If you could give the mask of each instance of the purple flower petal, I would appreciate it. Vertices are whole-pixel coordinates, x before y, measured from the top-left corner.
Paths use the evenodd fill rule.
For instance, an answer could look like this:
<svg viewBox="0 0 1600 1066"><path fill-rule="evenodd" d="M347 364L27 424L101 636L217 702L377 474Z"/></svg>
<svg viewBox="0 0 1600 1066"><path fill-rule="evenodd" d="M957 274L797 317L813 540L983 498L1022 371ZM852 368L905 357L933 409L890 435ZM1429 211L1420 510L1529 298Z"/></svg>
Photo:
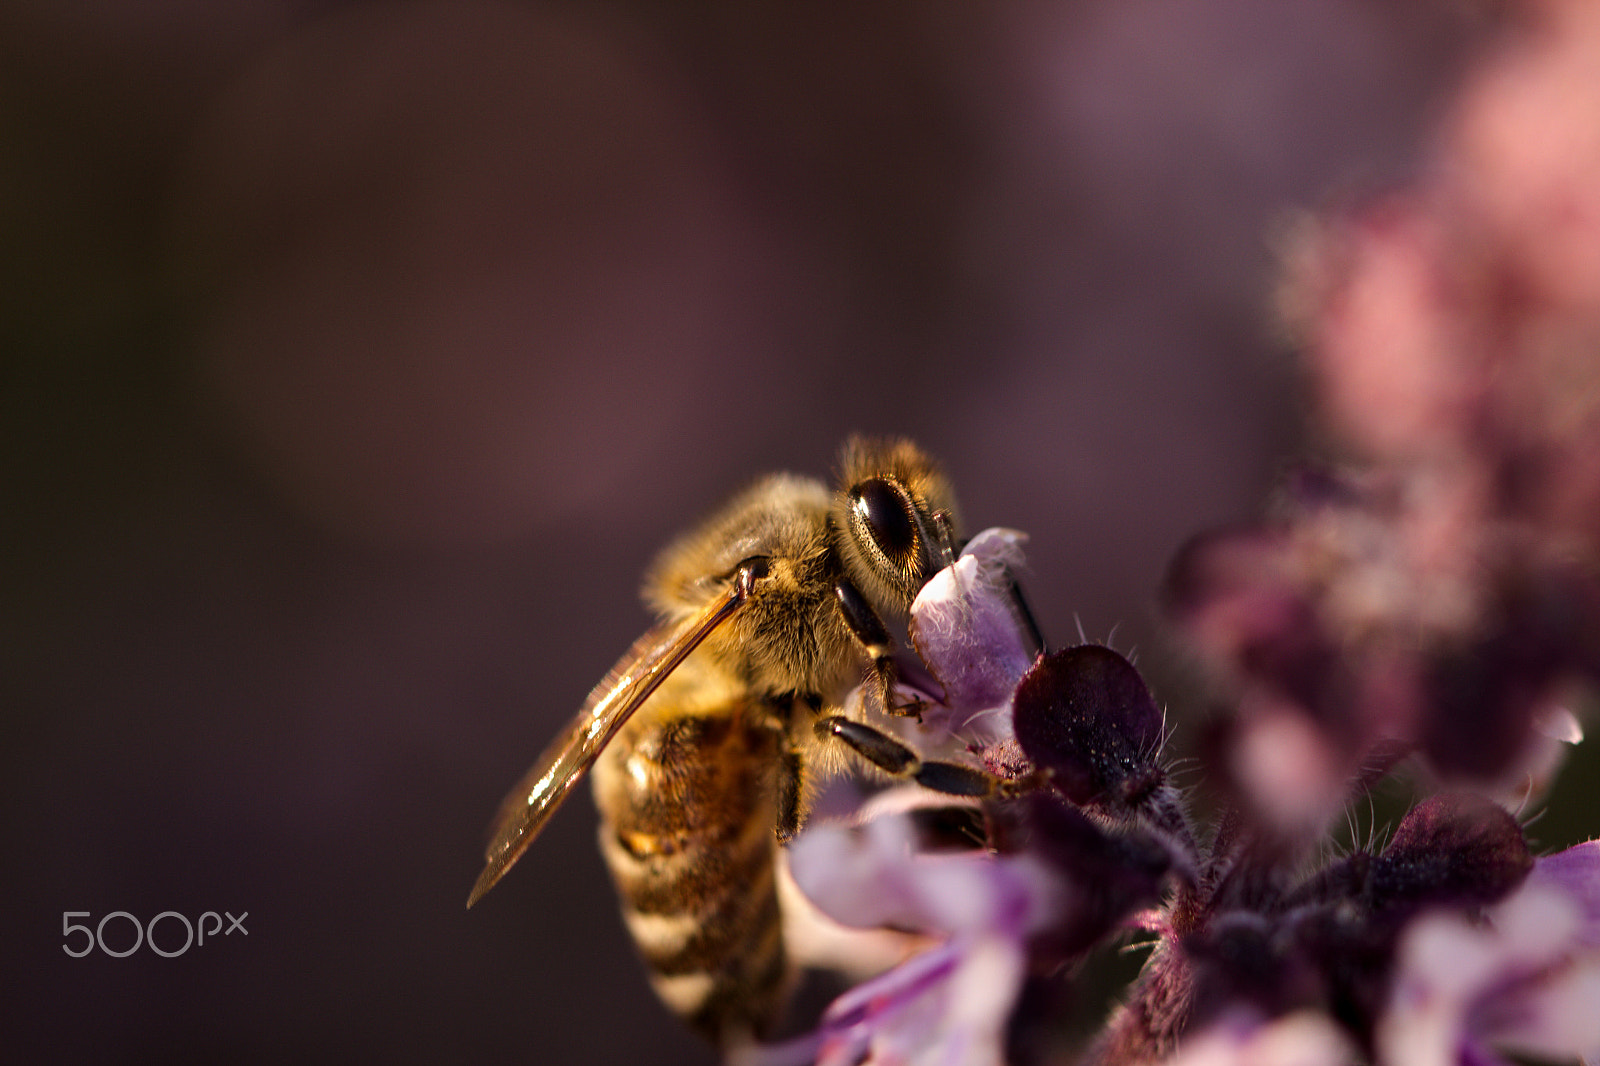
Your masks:
<svg viewBox="0 0 1600 1066"><path fill-rule="evenodd" d="M825 1014L819 1032L823 1040L817 1066L854 1066L862 1062L916 1066L1001 1066L1008 1018L1024 976L1025 958L1021 945L999 936L958 937L843 995Z"/></svg>
<svg viewBox="0 0 1600 1066"><path fill-rule="evenodd" d="M983 852L918 856L913 852L911 828L904 817L884 817L857 829L821 825L806 832L789 849L789 866L796 885L826 915L846 925L863 928L888 927L947 935L967 931L995 929L1017 938L1043 926L1062 904L1064 887L1044 863L1030 857L997 857Z"/></svg>
<svg viewBox="0 0 1600 1066"><path fill-rule="evenodd" d="M1012 573L1022 565L1021 545L1027 537L1014 530L986 529L972 539L954 564L941 570L924 586L911 607L910 635L920 657L945 690L945 704L965 714L1007 705L1017 682L1035 658L1019 616L1012 588Z"/></svg>
<svg viewBox="0 0 1600 1066"><path fill-rule="evenodd" d="M1551 886L1564 892L1579 906L1583 921L1575 935L1577 942L1587 949L1600 949L1600 839L1574 846L1561 852L1538 859L1529 878L1529 884Z"/></svg>
<svg viewBox="0 0 1600 1066"><path fill-rule="evenodd" d="M818 909L837 921L860 927L884 926L945 936L949 939L841 996L824 1015L814 1040L758 1050L748 1061L763 1066L781 1066L793 1055L816 1049L819 1066L852 1066L863 1061L931 1066L1002 1063L1007 1025L1025 974L1029 938L1052 923L1074 896L1047 864L1030 856L996 856L988 853L916 854L912 848L912 832L904 816L878 818L859 829L824 826L811 829L790 846L789 866L796 885Z"/></svg>

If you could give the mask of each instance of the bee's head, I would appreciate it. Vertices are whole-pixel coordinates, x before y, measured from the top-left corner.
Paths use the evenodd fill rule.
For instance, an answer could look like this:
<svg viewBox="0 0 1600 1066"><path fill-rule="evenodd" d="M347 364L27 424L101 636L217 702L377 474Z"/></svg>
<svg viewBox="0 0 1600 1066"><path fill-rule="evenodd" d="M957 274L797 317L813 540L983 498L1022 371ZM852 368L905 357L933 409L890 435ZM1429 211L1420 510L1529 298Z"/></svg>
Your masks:
<svg viewBox="0 0 1600 1066"><path fill-rule="evenodd" d="M957 523L954 496L948 480L933 461L908 440L852 437L845 444L841 458L840 490L835 495L832 518L839 535L841 555L849 578L875 602L903 614L926 582L952 558Z"/></svg>

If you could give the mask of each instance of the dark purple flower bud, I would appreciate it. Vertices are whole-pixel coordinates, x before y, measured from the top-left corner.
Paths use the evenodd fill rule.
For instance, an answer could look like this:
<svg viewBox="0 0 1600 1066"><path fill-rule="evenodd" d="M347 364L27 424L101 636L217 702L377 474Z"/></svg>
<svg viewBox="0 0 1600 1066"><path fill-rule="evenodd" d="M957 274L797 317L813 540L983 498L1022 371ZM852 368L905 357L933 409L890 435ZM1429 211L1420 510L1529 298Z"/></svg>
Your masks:
<svg viewBox="0 0 1600 1066"><path fill-rule="evenodd" d="M1126 814L1137 811L1166 781L1156 760L1163 740L1163 715L1134 667L1122 655L1100 645L1081 645L1039 659L1023 678L1014 697L1014 730L1020 746L1032 764L1051 772L1054 785L1073 803Z"/></svg>
<svg viewBox="0 0 1600 1066"><path fill-rule="evenodd" d="M1462 793L1434 795L1413 808L1402 820L1387 848L1373 862L1367 884L1374 911L1408 913L1422 906L1479 906L1497 901L1521 883L1534 865L1520 826L1503 808L1478 795Z"/></svg>
<svg viewBox="0 0 1600 1066"><path fill-rule="evenodd" d="M1284 898L1280 909L1289 910L1301 907L1335 904L1348 900L1361 898L1365 895L1375 857L1370 851L1358 850L1324 868Z"/></svg>

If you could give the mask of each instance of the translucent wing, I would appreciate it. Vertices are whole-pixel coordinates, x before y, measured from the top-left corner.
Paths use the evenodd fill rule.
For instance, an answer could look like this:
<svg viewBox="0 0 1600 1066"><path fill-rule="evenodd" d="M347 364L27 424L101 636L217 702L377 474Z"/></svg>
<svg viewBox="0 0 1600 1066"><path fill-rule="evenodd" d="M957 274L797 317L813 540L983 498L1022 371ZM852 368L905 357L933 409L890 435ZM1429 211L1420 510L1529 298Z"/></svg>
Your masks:
<svg viewBox="0 0 1600 1066"><path fill-rule="evenodd" d="M754 575L742 568L734 583L700 615L676 626L659 625L641 636L589 696L569 728L553 742L502 803L485 856L487 863L472 889L467 904L469 908L505 875L589 768L616 732L675 667L745 601Z"/></svg>

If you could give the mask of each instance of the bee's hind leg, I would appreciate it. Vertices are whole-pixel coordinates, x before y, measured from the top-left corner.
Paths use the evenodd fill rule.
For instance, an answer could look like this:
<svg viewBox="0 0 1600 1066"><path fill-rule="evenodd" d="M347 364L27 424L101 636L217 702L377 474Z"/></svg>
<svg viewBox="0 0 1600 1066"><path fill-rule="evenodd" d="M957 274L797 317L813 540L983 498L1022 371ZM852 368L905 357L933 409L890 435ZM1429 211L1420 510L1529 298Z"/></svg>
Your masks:
<svg viewBox="0 0 1600 1066"><path fill-rule="evenodd" d="M805 813L801 755L793 749L784 752L778 768L778 814L775 831L779 844L787 845L803 824Z"/></svg>

